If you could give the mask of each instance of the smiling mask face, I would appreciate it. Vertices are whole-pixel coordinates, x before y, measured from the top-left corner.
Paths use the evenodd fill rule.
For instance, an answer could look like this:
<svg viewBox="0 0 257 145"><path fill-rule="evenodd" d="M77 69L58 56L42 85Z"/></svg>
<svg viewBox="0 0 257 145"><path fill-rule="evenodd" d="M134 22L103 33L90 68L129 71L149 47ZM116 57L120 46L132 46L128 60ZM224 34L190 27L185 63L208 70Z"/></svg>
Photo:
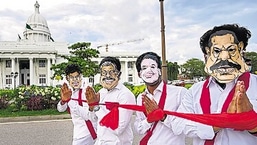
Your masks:
<svg viewBox="0 0 257 145"><path fill-rule="evenodd" d="M116 87L118 83L119 79L120 73L116 68L116 67L113 63L109 62L107 63L103 63L102 67L101 65L101 70L100 83L105 89L110 90Z"/></svg>
<svg viewBox="0 0 257 145"><path fill-rule="evenodd" d="M143 59L141 63L141 67L140 76L145 83L148 84L154 84L158 81L161 74L161 72L159 68L158 69L158 64L153 59L147 58L148 59Z"/></svg>
<svg viewBox="0 0 257 145"><path fill-rule="evenodd" d="M210 48L206 47L206 53L207 51L206 59L205 72L214 77L218 82L222 83L226 83L230 82L248 70L248 68L243 59L242 55L243 43L241 42L237 44L236 45L234 35L233 35L229 33L223 35L217 36L212 36L210 40L212 44Z"/></svg>

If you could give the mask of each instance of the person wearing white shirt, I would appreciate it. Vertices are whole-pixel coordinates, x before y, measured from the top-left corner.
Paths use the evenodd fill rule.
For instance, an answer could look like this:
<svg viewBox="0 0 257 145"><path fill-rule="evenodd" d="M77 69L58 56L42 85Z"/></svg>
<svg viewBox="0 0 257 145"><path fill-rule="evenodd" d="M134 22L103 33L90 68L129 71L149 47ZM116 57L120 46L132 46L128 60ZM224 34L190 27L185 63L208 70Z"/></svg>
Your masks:
<svg viewBox="0 0 257 145"><path fill-rule="evenodd" d="M107 102L117 103L122 104L128 104L135 105L136 103L135 97L133 93L125 86L120 82L119 83L121 72L121 66L120 62L117 58L113 57L106 57L102 59L99 65L100 67L100 84L104 87L98 91L98 95L87 95L87 99L89 104L96 102L103 104ZM97 128L97 133L98 137L94 145L132 145L133 141L133 133L131 125L131 121L133 112L133 110L129 110L121 108L119 108L119 115L118 128L114 129L105 126L100 124L100 122L110 111L105 105L101 105L97 106L92 105L89 109L91 112L90 116L92 121L98 121Z"/></svg>
<svg viewBox="0 0 257 145"><path fill-rule="evenodd" d="M250 31L243 27L240 27L236 24L224 24L226 25L216 26L212 29L206 32L200 39L200 45L206 59L205 72L210 76L206 80L193 85L182 99L182 103L177 112L200 114L212 114L225 112L228 113L239 113L251 111L257 111L257 97L256 93L257 83L257 79L256 75L250 74L248 71L248 67L244 60L243 55L242 55L245 50L248 43L248 40L251 36ZM180 118L176 118L172 125L176 134L185 134L188 136L193 138L193 145L257 145L257 126L251 130L245 129L239 130L232 128L221 128L214 126L210 126Z"/></svg>
<svg viewBox="0 0 257 145"><path fill-rule="evenodd" d="M149 139L150 140L145 141L144 136L140 143L141 145L145 144L150 145L185 145L185 137L183 134L179 135L174 135L172 127L172 117L165 115L161 117L155 121L149 121L146 116L158 108L169 111L176 111L181 101L182 96L184 95L187 89L183 87L168 85L161 79L161 65L160 56L153 52L146 52L141 55L137 58L136 65L137 70L140 78L145 82L146 88L145 92L141 94L137 98L137 105L144 105L146 109L146 113L137 111L136 114L136 119L134 125L135 130L137 133L147 135L148 130L152 130L152 134ZM165 103L163 107L157 105L160 101L163 96L162 94L166 95ZM164 91L164 85L167 88ZM158 123L155 125L153 124Z"/></svg>
<svg viewBox="0 0 257 145"><path fill-rule="evenodd" d="M83 84L81 72L79 65L72 64L67 66L65 71L66 75L66 80L67 80L69 84L64 83L62 87L61 88L61 99L57 105L57 110L60 112L69 111L70 114L72 119L73 127L73 138L72 145L93 145L95 141L96 135L96 123L89 121L88 115L89 113L89 107L86 100L85 94L86 88L85 89L85 84Z"/></svg>

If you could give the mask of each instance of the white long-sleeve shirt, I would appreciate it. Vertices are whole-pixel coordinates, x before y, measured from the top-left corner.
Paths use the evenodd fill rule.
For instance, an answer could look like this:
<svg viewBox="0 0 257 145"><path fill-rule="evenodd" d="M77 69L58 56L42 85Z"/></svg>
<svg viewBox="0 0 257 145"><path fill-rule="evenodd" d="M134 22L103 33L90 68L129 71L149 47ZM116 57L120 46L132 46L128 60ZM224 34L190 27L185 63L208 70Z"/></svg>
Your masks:
<svg viewBox="0 0 257 145"><path fill-rule="evenodd" d="M176 118L173 125L176 134L183 133L190 137L193 137L193 145L204 145L205 139L212 139L214 136L214 132L212 126L205 125L184 119ZM247 131L239 131L227 128L222 128L217 134L215 140L214 145L257 145L257 137L252 135ZM188 92L183 98L182 103L177 112L184 112L198 114L203 114L202 109L199 101L201 96L202 89L204 81L195 84L190 88ZM223 105L230 91L234 86L236 84L236 80L226 84L226 88L222 89L214 80L211 76L209 83L210 96L211 100L211 113L220 113ZM255 111L257 111L257 95L256 91L257 85L257 76L251 74L250 79L249 87L246 93Z"/></svg>
<svg viewBox="0 0 257 145"><path fill-rule="evenodd" d="M119 119L118 128L114 130L111 129L104 126L101 126L99 123L104 116L111 111L104 106L105 105L100 105L100 107L99 111L95 112L91 112L91 120L98 118L97 133L98 136L95 145L132 145L133 139L133 134L131 124L131 120L133 112L133 110L123 109L124 108L119 108ZM113 89L109 91L103 88L99 91L100 95L100 99L99 103L112 102L117 102L121 104L136 104L135 97L132 92L121 83L119 82L117 86Z"/></svg>
<svg viewBox="0 0 257 145"><path fill-rule="evenodd" d="M164 121L163 122L159 121L156 126L151 137L148 142L148 145L185 145L185 137L183 134L179 135L174 135L172 127L172 117L168 115ZM182 96L186 93L187 89L183 87L180 87L171 85L167 85L167 96L165 101L164 110L171 111L176 111L179 106L181 102ZM145 114L142 112L138 112L137 110L136 115L136 119L134 125L136 131L140 134L145 134L150 128L155 123L148 123ZM163 87L164 83L162 82L154 91L152 96L146 89L146 91L147 95L155 100L158 104L160 100L163 89ZM137 98L137 105L142 105L142 95L140 94Z"/></svg>
<svg viewBox="0 0 257 145"><path fill-rule="evenodd" d="M70 113L74 127L73 130L73 138L75 139L79 139L83 137L90 136L89 139L91 139L91 135L85 122L85 120L89 120L88 115L90 111L89 110L88 104L86 102L82 102L82 106L79 105L77 100L72 100L73 99L78 99L79 94L79 90L74 90L76 91L72 91L72 94L71 99L68 103L66 103L63 105L62 106L60 101L57 106L57 110L60 112L62 112L66 111L69 106L70 110ZM82 89L82 100L86 100L85 93L85 89ZM96 122L92 122L93 125L96 130Z"/></svg>

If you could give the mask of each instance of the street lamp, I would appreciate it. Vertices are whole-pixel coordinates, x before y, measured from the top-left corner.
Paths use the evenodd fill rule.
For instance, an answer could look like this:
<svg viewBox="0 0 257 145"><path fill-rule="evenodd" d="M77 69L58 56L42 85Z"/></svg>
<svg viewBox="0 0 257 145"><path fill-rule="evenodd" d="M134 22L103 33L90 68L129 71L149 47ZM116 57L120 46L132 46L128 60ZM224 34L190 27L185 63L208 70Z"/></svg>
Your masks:
<svg viewBox="0 0 257 145"><path fill-rule="evenodd" d="M11 77L15 78L14 79L14 90L16 87L16 77L18 76L18 72L13 73L15 72L11 72Z"/></svg>
<svg viewBox="0 0 257 145"><path fill-rule="evenodd" d="M166 57L165 42L165 31L164 18L164 14L163 1L165 0L159 0L160 4L160 9L161 25L161 38L162 42L161 40L162 46L162 77L163 81L167 82L167 68Z"/></svg>

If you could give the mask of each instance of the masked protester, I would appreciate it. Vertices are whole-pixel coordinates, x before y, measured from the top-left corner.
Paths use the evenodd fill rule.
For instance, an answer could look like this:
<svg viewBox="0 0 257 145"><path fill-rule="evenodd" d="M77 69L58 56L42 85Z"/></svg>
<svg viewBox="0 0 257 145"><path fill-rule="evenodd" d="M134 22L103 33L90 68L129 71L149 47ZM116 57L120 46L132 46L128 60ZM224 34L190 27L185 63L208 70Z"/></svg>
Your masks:
<svg viewBox="0 0 257 145"><path fill-rule="evenodd" d="M91 97L87 96L90 104L97 102L100 104L114 103L125 104L129 104L136 105L135 97L131 91L125 86L120 82L121 70L121 66L120 62L117 58L113 57L106 57L102 59L99 65L100 67L100 84L104 87L98 91L99 96L98 100L96 95L91 95ZM98 122L97 129L97 133L98 137L95 145L132 145L133 139L133 134L131 126L131 120L133 112L134 111L120 108L118 118L118 128L114 129L105 126L101 124L101 121L113 108L103 105L96 106L92 105L89 109L91 112L91 120L96 120L96 118Z"/></svg>
<svg viewBox="0 0 257 145"><path fill-rule="evenodd" d="M178 110L178 112L201 114L212 114L225 112L226 113L239 113L257 110L257 97L256 93L257 83L257 77L248 72L248 67L243 58L243 51L245 51L251 34L249 30L236 24L224 24L226 25L216 26L212 29L206 32L200 39L200 45L206 59L205 66L205 72L210 76L204 81L194 84L189 90L183 98L182 103ZM257 126L251 130L245 129L240 130L232 128L221 128L213 126L204 125L183 119L176 118L173 124L174 129L176 134L184 133L190 137L193 137L193 141L194 145L257 145L257 137L255 136L257 132ZM245 126L243 117L242 120L241 126Z"/></svg>
<svg viewBox="0 0 257 145"><path fill-rule="evenodd" d="M67 83L64 83L61 88L61 99L57 105L57 110L60 112L69 111L70 114L72 119L73 125L73 138L72 145L93 145L95 141L96 135L96 123L93 123L89 120L88 115L89 111L89 107L86 100L86 96L85 94L86 89L84 84L82 78L81 70L78 65L72 64L67 66L65 71Z"/></svg>
<svg viewBox="0 0 257 145"><path fill-rule="evenodd" d="M187 89L183 87L168 85L162 80L161 75L161 63L160 56L153 52L146 52L138 57L136 61L136 66L138 75L144 82L146 86L146 90L141 94L137 97L137 105L141 105L145 106L146 112L142 112L136 111L136 119L134 125L136 132L140 134L145 134L140 142L140 145L147 145L145 144L154 145L185 145L185 135L174 135L173 130L171 125L173 121L172 116L165 115L159 110L176 111L181 101L182 96L184 95Z"/></svg>

